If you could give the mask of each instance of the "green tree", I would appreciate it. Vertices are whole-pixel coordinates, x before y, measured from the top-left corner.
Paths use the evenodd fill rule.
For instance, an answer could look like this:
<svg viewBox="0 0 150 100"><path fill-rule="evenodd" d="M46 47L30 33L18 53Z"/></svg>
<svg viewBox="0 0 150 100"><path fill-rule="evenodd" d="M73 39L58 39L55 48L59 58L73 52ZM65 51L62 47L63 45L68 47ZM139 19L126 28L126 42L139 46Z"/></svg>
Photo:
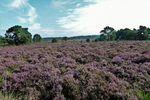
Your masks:
<svg viewBox="0 0 150 100"><path fill-rule="evenodd" d="M33 38L33 42L41 42L41 36L39 34L35 34Z"/></svg>
<svg viewBox="0 0 150 100"><path fill-rule="evenodd" d="M65 41L69 40L69 38L65 36L65 38L64 36L62 40L66 40Z"/></svg>
<svg viewBox="0 0 150 100"><path fill-rule="evenodd" d="M4 44L8 42L7 41L5 38L6 37L0 36L0 44Z"/></svg>
<svg viewBox="0 0 150 100"><path fill-rule="evenodd" d="M137 40L147 40L149 36L149 29L145 26L139 26L138 33L137 34L137 38L136 36Z"/></svg>
<svg viewBox="0 0 150 100"><path fill-rule="evenodd" d="M112 37L113 40L113 37L114 39L113 34L115 34L114 32L115 32L114 28L107 26L102 30L100 32L101 34L105 34L106 35L106 39L109 41L110 41ZM114 36L115 36L116 35L114 35Z"/></svg>
<svg viewBox="0 0 150 100"><path fill-rule="evenodd" d="M88 38L87 37L86 42L90 42L90 38Z"/></svg>
<svg viewBox="0 0 150 100"><path fill-rule="evenodd" d="M131 31L127 33L126 40L136 40L137 32L139 32L135 29L133 30L129 30Z"/></svg>
<svg viewBox="0 0 150 100"><path fill-rule="evenodd" d="M136 34L137 33L133 34L132 33L133 31L131 29L127 28L123 29L121 29L116 32L116 41L117 39L122 40L132 40L133 39L134 41ZM134 35L134 36L133 37L133 35ZM131 36L132 36L132 37L131 38Z"/></svg>
<svg viewBox="0 0 150 100"><path fill-rule="evenodd" d="M97 38L95 38L95 42L98 42L100 40Z"/></svg>
<svg viewBox="0 0 150 100"><path fill-rule="evenodd" d="M5 38L7 39L7 43L12 45L13 44L18 45L23 44L27 44L32 43L32 36L30 32L28 32L28 28L22 28L21 26L15 25L17 26L14 26L10 28L6 31Z"/></svg>
<svg viewBox="0 0 150 100"><path fill-rule="evenodd" d="M139 29L138 30L134 29L132 30L128 28L118 30L116 33L116 41L117 39L124 40L148 40L149 39L150 29L145 26L139 26Z"/></svg>
<svg viewBox="0 0 150 100"><path fill-rule="evenodd" d="M52 43L55 43L59 41L55 38L53 38L52 41Z"/></svg>
<svg viewBox="0 0 150 100"><path fill-rule="evenodd" d="M113 41L116 39L116 33L114 31L110 36L110 40Z"/></svg>
<svg viewBox="0 0 150 100"><path fill-rule="evenodd" d="M107 40L105 34L101 34L99 40L100 41L106 41Z"/></svg>

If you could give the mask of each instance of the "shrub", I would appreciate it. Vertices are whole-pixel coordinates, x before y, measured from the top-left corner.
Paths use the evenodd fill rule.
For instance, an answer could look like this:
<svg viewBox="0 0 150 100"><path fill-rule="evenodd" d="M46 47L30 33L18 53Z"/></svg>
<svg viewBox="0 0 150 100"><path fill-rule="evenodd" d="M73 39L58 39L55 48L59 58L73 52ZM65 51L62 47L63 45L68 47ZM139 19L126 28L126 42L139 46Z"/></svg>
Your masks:
<svg viewBox="0 0 150 100"><path fill-rule="evenodd" d="M86 42L90 42L90 38L88 38L87 37Z"/></svg>
<svg viewBox="0 0 150 100"><path fill-rule="evenodd" d="M69 40L69 38L65 36L65 38L64 36L62 40L66 40L65 41Z"/></svg>
<svg viewBox="0 0 150 100"><path fill-rule="evenodd" d="M120 42L119 38L118 40L117 38L117 42Z"/></svg>
<svg viewBox="0 0 150 100"><path fill-rule="evenodd" d="M39 34L35 34L33 38L33 42L41 42L41 36Z"/></svg>
<svg viewBox="0 0 150 100"><path fill-rule="evenodd" d="M30 45L24 46L20 46L0 47L0 96L3 100L3 97L10 97L11 100L13 95L16 100L73 100L137 100L150 100L150 83L150 58L148 48L150 41L138 41L116 42L112 41L106 42L91 42L81 43L79 39L79 41L69 42L63 42L54 44L49 41L41 43L34 43ZM144 51L147 50L147 52Z"/></svg>
<svg viewBox="0 0 150 100"><path fill-rule="evenodd" d="M100 40L97 38L96 37L95 42L98 42Z"/></svg>
<svg viewBox="0 0 150 100"><path fill-rule="evenodd" d="M55 43L59 41L55 38L53 38L52 41L52 43Z"/></svg>

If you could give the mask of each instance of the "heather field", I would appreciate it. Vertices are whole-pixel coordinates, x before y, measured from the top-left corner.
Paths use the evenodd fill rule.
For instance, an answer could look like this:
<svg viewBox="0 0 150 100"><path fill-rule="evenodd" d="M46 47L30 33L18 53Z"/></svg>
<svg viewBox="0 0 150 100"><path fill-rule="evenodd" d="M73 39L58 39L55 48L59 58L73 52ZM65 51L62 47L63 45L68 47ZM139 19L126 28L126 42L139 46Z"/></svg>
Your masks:
<svg viewBox="0 0 150 100"><path fill-rule="evenodd" d="M29 45L19 46L0 47L0 98L5 98L24 100L99 100L146 100L150 99L150 41L122 41L118 42L114 41L100 42L87 42L71 41L66 42L53 43L49 42L35 43Z"/></svg>

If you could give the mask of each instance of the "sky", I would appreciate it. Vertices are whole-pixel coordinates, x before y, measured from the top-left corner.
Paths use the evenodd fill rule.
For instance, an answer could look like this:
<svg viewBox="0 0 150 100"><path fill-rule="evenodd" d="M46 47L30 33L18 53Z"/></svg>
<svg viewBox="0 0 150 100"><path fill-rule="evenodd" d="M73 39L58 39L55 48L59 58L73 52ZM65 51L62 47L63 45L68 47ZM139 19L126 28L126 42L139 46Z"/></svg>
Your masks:
<svg viewBox="0 0 150 100"><path fill-rule="evenodd" d="M19 25L23 27L24 28L28 28L28 30L32 35L36 34L40 34L42 38L43 37L61 37L66 36L71 37L69 36L90 35L97 35L101 34L99 32L104 29L104 27L108 26L112 27L116 30L127 28L133 29L134 28L138 29L140 25L147 26L145 27L150 27L150 0L0 0L0 35L4 36L4 33L5 35L7 29L15 25Z"/></svg>

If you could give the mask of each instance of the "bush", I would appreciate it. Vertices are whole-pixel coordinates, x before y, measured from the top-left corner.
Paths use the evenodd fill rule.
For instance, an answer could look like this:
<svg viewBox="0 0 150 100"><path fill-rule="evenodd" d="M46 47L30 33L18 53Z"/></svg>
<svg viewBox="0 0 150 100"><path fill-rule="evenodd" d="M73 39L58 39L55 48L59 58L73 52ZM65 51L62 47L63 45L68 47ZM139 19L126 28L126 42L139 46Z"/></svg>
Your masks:
<svg viewBox="0 0 150 100"><path fill-rule="evenodd" d="M55 38L53 38L52 41L52 43L55 43L59 41Z"/></svg>
<svg viewBox="0 0 150 100"><path fill-rule="evenodd" d="M119 38L118 40L117 38L117 42L120 42Z"/></svg>
<svg viewBox="0 0 150 100"><path fill-rule="evenodd" d="M100 40L97 38L96 37L95 42L98 42Z"/></svg>
<svg viewBox="0 0 150 100"><path fill-rule="evenodd" d="M70 39L67 37L63 37L62 41L63 40L66 41Z"/></svg>
<svg viewBox="0 0 150 100"><path fill-rule="evenodd" d="M35 34L33 38L33 42L41 42L41 36L39 34Z"/></svg>
<svg viewBox="0 0 150 100"><path fill-rule="evenodd" d="M1 36L0 36L0 44L4 44L8 42L6 40L5 37Z"/></svg>
<svg viewBox="0 0 150 100"><path fill-rule="evenodd" d="M90 42L90 38L88 38L87 37L86 42Z"/></svg>

